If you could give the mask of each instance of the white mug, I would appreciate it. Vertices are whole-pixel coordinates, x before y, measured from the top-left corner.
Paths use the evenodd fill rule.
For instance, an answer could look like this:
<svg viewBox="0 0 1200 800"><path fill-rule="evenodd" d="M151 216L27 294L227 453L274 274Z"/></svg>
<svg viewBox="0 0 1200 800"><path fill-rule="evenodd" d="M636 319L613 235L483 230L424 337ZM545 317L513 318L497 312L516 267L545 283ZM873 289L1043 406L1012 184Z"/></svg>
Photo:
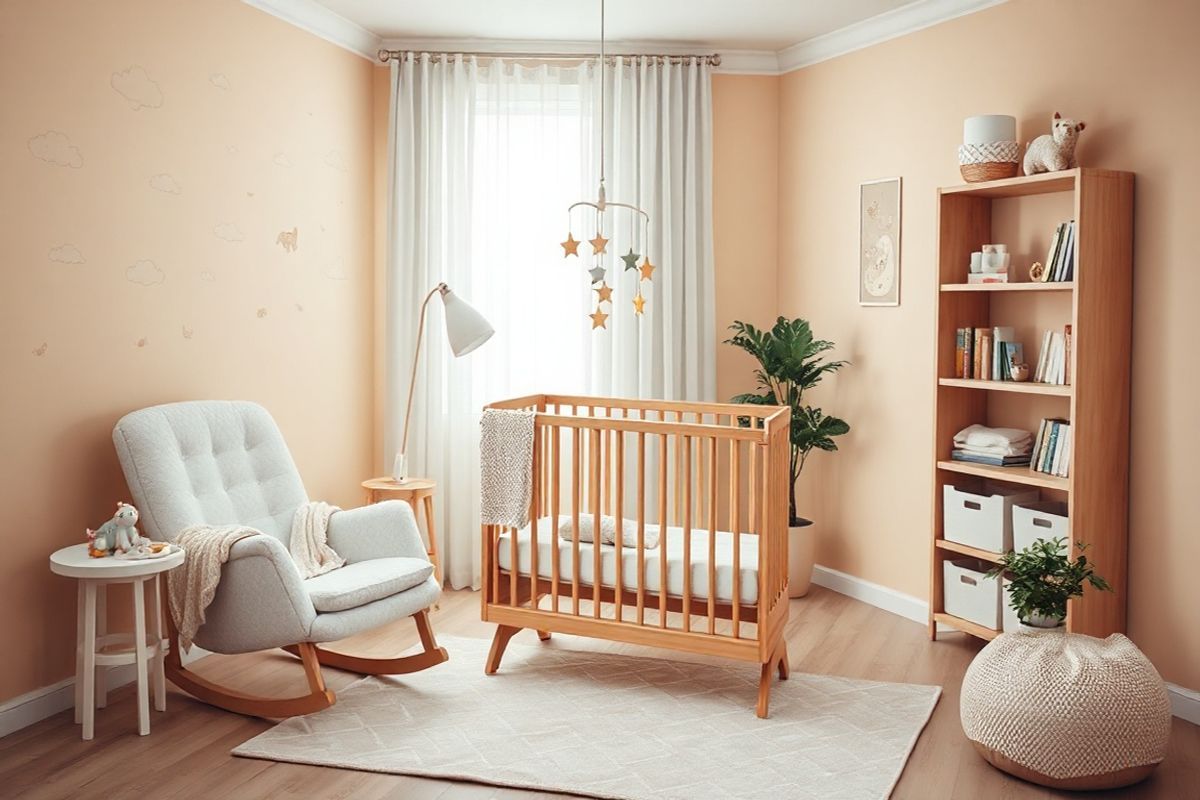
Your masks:
<svg viewBox="0 0 1200 800"><path fill-rule="evenodd" d="M971 253L970 264L970 272L974 273L978 273L982 271L982 263L983 253L978 251Z"/></svg>

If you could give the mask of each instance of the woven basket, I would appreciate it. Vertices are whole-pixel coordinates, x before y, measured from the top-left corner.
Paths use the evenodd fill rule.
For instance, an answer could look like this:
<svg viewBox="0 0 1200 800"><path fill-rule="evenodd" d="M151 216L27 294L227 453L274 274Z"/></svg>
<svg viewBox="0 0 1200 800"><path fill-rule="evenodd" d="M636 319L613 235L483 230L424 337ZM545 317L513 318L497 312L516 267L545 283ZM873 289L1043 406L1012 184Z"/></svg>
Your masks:
<svg viewBox="0 0 1200 800"><path fill-rule="evenodd" d="M963 178L968 182L978 182L1015 177L1018 172L1020 156L1020 145L1014 141L959 145L958 160Z"/></svg>
<svg viewBox="0 0 1200 800"><path fill-rule="evenodd" d="M1171 723L1170 705L1164 683L1148 659L1125 637L1117 633L1103 640L1059 631L1003 633L979 652L966 673L961 690L960 713L964 733L984 758L997 768L1031 782L1059 789L1094 790L1125 786L1144 779L1165 757Z"/></svg>

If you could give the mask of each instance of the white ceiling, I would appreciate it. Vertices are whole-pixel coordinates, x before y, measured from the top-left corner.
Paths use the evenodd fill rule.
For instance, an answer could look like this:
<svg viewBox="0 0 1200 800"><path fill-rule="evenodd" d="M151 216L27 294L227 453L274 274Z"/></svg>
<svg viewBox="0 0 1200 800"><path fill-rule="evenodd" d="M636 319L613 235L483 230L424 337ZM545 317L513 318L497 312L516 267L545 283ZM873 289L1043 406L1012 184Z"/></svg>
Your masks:
<svg viewBox="0 0 1200 800"><path fill-rule="evenodd" d="M1007 0L607 0L606 33L614 51L650 53L720 52L720 72L781 74L996 5ZM374 58L379 48L501 53L546 52L595 53L599 29L599 0L242 0L244 2L365 57Z"/></svg>
<svg viewBox="0 0 1200 800"><path fill-rule="evenodd" d="M613 41L646 42L774 51L828 33L913 2L909 0L606 0L606 36ZM321 5L385 39L490 39L541 42L597 40L600 20L598 0L317 0Z"/></svg>

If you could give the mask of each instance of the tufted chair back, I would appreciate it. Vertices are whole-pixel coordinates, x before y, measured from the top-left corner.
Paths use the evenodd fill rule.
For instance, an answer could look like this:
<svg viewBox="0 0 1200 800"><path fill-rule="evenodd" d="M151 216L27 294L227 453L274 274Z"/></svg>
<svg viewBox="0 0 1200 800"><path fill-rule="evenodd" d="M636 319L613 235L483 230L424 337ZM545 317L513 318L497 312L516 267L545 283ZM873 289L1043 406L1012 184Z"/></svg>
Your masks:
<svg viewBox="0 0 1200 800"><path fill-rule="evenodd" d="M245 401L195 401L160 405L133 412L120 419L113 430L114 443L145 534L156 540L171 540L184 528L197 524L249 526L288 544L293 513L309 499L277 424L262 406Z"/></svg>

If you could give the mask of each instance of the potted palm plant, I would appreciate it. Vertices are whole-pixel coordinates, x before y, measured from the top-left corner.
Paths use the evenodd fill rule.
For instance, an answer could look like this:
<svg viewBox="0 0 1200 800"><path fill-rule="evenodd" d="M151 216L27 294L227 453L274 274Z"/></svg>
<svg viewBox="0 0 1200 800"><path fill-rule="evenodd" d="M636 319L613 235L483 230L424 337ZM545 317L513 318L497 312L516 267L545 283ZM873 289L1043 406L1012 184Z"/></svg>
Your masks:
<svg viewBox="0 0 1200 800"><path fill-rule="evenodd" d="M1003 555L988 575L994 577L1007 573L1010 583L1010 605L1017 614L1023 629L1056 629L1062 626L1066 618L1068 601L1073 597L1082 596L1086 583L1101 591L1112 591L1105 578L1095 574L1093 566L1082 552L1088 547L1083 543L1076 544L1080 554L1074 561L1070 558L1063 538L1037 540L1021 552L1009 551Z"/></svg>
<svg viewBox="0 0 1200 800"><path fill-rule="evenodd" d="M758 362L759 366L755 373L759 391L735 396L732 402L765 405L785 405L791 408L789 510L789 593L791 597L802 597L809 591L814 563L815 539L812 521L798 515L795 488L809 456L816 450L831 452L838 450L835 438L850 432L846 422L804 402L805 392L819 384L825 375L836 372L849 362L827 359L826 354L834 348L833 342L814 338L808 321L780 316L770 330L763 330L737 320L729 327L735 333L725 342L744 350Z"/></svg>

